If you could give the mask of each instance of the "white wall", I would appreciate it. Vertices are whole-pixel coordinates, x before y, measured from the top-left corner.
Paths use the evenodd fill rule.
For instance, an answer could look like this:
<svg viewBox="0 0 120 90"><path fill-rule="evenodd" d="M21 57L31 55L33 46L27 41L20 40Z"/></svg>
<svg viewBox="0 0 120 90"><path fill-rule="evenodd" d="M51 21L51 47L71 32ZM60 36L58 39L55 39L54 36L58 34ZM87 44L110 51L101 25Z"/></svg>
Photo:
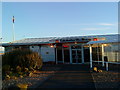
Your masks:
<svg viewBox="0 0 120 90"><path fill-rule="evenodd" d="M30 50L40 53L40 47L38 46L30 46Z"/></svg>
<svg viewBox="0 0 120 90"><path fill-rule="evenodd" d="M53 61L55 61L55 48L51 48L51 47L47 45L43 45L42 47L41 45L41 55L44 62Z"/></svg>
<svg viewBox="0 0 120 90"><path fill-rule="evenodd" d="M42 47L38 46L30 46L30 50L37 52L40 54L43 60L43 62L54 61L55 61L55 49L50 47L51 46L45 45L41 46Z"/></svg>

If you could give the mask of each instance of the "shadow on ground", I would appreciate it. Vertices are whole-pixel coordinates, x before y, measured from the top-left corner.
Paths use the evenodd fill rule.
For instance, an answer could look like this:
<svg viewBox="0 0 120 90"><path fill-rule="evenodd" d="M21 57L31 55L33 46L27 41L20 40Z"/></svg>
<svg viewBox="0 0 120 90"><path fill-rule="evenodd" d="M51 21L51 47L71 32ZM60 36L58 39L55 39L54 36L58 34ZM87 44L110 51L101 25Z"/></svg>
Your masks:
<svg viewBox="0 0 120 90"><path fill-rule="evenodd" d="M90 88L95 89L95 87L93 79L90 72L89 65L85 65L79 64L72 65L68 64L70 65L56 65L57 67L61 67L61 69L54 75L39 86L38 88ZM49 68L53 66L47 66Z"/></svg>

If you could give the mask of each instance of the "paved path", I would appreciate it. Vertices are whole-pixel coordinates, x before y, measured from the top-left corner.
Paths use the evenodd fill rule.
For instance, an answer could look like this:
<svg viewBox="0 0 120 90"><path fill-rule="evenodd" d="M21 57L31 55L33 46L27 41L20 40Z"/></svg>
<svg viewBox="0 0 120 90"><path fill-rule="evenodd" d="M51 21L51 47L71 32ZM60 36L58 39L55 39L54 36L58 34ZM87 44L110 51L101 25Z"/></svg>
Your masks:
<svg viewBox="0 0 120 90"><path fill-rule="evenodd" d="M87 65L78 64L76 65L63 65L59 66L62 67L56 74L47 80L42 84L37 88L91 88L95 89L94 83L91 75L89 71L89 66Z"/></svg>

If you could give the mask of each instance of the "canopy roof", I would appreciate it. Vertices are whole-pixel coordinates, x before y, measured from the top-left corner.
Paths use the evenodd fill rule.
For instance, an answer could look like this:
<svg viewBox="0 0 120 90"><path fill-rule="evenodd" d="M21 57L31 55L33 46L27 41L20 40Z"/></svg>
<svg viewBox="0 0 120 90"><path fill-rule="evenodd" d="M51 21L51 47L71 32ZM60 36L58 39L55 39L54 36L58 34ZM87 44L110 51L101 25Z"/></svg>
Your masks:
<svg viewBox="0 0 120 90"><path fill-rule="evenodd" d="M91 41L86 44L96 44L109 43L116 43L120 42L120 39L119 41L117 40L111 41L113 40L108 41L104 40L106 41L102 40L100 41Z"/></svg>
<svg viewBox="0 0 120 90"><path fill-rule="evenodd" d="M112 43L116 43L120 42L120 39L118 38L115 39L114 37L114 39L106 40L94 41L90 41L86 44L101 44L104 43L102 44Z"/></svg>

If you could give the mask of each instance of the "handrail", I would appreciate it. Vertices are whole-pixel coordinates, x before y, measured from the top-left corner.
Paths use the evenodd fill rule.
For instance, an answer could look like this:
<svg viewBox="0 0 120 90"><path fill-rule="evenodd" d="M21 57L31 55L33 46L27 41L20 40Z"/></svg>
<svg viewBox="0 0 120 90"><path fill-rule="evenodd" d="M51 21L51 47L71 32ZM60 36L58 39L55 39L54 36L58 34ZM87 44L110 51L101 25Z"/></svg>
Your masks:
<svg viewBox="0 0 120 90"><path fill-rule="evenodd" d="M104 61L105 64L106 62L106 69L108 72L109 64L109 63L116 64L120 64L120 62L108 62ZM102 61L91 61L94 62L104 62Z"/></svg>
<svg viewBox="0 0 120 90"><path fill-rule="evenodd" d="M116 64L120 64L120 62L107 62L105 60L104 63L111 63ZM91 61L94 62L102 62L104 61Z"/></svg>

